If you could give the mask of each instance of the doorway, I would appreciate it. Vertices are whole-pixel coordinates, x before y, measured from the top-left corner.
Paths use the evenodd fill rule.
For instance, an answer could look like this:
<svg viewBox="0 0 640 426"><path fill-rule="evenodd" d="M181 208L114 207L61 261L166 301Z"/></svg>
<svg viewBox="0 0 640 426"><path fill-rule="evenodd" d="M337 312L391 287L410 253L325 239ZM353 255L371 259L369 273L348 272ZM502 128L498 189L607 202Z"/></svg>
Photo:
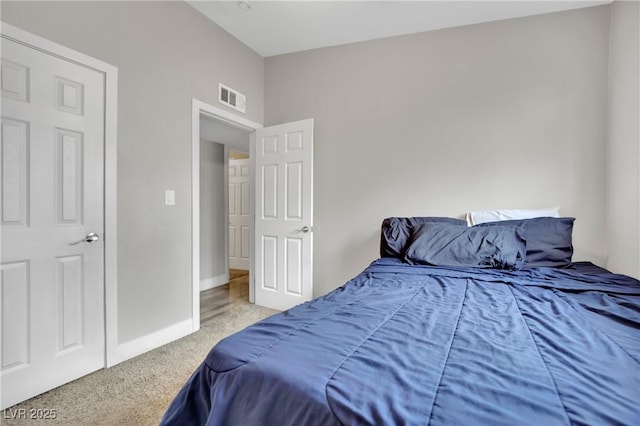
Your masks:
<svg viewBox="0 0 640 426"><path fill-rule="evenodd" d="M199 330L200 326L200 150L201 132L207 123L217 126L216 139L223 140L220 136L229 131L249 135L251 196L256 203L250 215L250 222L254 228L250 235L249 302L276 309L283 310L312 299L313 293L313 253L312 249L313 219L313 146L314 120L308 119L266 127L229 112L193 99L192 104L192 272L192 315L193 331Z"/></svg>
<svg viewBox="0 0 640 426"><path fill-rule="evenodd" d="M230 213L235 210L244 211L246 226L250 225L253 220L249 201L253 198L251 186L244 185L244 193L230 190L230 163L239 158L249 158L251 140L253 133L260 125L210 105L193 100L193 133L192 137L193 159L193 216L192 220L193 242L193 325L194 331L200 328L201 322L223 312L240 298L245 304L247 300L253 302L251 263L253 237L249 227L242 230L242 226L231 229ZM238 250L244 251L245 265L240 267L231 261L230 254ZM248 182L252 181L252 174L249 166L243 173L248 173ZM244 232L244 240L237 244L237 237L231 242L230 237L238 235L242 240ZM234 206L229 205L233 200Z"/></svg>
<svg viewBox="0 0 640 426"><path fill-rule="evenodd" d="M250 222L251 207L250 198L250 170L249 155L229 148L229 143L234 141L220 132L217 124L206 123L207 118L202 118L205 122L202 126L200 148L200 326L249 302L249 267L250 263L249 242L251 229ZM249 133L234 135L235 146L244 139L248 144Z"/></svg>

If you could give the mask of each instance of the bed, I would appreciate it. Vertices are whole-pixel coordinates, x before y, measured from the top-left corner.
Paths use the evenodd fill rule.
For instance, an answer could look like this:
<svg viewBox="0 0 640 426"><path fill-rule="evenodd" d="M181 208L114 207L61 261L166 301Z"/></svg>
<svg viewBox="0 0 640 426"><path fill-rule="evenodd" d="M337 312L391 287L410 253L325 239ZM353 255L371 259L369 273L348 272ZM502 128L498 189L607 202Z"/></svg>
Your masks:
<svg viewBox="0 0 640 426"><path fill-rule="evenodd" d="M381 256L349 282L324 296L265 319L219 342L182 388L161 420L164 425L559 425L640 425L640 281L623 275L616 275L587 262L571 262L571 218L541 218L490 223L469 227L449 218L388 218L382 223Z"/></svg>

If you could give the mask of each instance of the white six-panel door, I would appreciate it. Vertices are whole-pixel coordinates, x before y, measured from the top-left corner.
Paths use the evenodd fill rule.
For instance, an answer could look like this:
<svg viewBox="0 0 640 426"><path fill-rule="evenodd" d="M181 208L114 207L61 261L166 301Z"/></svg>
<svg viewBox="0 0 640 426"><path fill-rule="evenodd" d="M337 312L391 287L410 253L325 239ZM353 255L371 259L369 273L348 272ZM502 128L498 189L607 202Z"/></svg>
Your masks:
<svg viewBox="0 0 640 426"><path fill-rule="evenodd" d="M104 74L67 61L49 54L3 38L1 76L2 105L1 146L1 291L0 312L2 348L0 362L1 404L4 408L103 367L105 362L104 305L103 184L104 126ZM87 238L90 232L98 235Z"/></svg>
<svg viewBox="0 0 640 426"><path fill-rule="evenodd" d="M230 159L228 163L229 177L229 266L234 269L249 270L250 266L249 262L250 256L250 221L251 217L250 202L251 198L250 189L250 159Z"/></svg>
<svg viewBox="0 0 640 426"><path fill-rule="evenodd" d="M313 176L313 119L299 121L256 130L255 145L255 239L254 244L255 304L283 310L311 299L313 295L312 276Z"/></svg>

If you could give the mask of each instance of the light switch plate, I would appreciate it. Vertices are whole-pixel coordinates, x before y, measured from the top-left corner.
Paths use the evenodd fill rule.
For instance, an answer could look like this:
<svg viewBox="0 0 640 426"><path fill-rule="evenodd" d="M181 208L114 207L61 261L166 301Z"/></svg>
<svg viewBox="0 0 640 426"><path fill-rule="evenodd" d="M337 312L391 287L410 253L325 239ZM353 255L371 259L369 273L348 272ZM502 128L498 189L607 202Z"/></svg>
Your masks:
<svg viewBox="0 0 640 426"><path fill-rule="evenodd" d="M175 191L173 190L165 190L165 205L175 205Z"/></svg>

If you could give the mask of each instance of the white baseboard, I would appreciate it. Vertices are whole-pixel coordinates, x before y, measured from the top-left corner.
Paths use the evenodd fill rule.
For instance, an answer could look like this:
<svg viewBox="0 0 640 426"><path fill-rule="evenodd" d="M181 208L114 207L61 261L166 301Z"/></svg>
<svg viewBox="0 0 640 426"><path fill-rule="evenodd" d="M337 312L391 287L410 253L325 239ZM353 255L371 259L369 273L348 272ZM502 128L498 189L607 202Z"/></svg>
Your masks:
<svg viewBox="0 0 640 426"><path fill-rule="evenodd" d="M179 323L129 342L118 345L116 352L116 358L114 362L107 367L111 367L119 363L152 350L190 334L194 331L192 319L188 319Z"/></svg>
<svg viewBox="0 0 640 426"><path fill-rule="evenodd" d="M230 258L229 261L229 266L231 269L248 270L250 269L249 260L247 259Z"/></svg>
<svg viewBox="0 0 640 426"><path fill-rule="evenodd" d="M228 271L227 273L210 278L200 280L200 291L207 290L219 286L223 285L229 282L229 276Z"/></svg>

